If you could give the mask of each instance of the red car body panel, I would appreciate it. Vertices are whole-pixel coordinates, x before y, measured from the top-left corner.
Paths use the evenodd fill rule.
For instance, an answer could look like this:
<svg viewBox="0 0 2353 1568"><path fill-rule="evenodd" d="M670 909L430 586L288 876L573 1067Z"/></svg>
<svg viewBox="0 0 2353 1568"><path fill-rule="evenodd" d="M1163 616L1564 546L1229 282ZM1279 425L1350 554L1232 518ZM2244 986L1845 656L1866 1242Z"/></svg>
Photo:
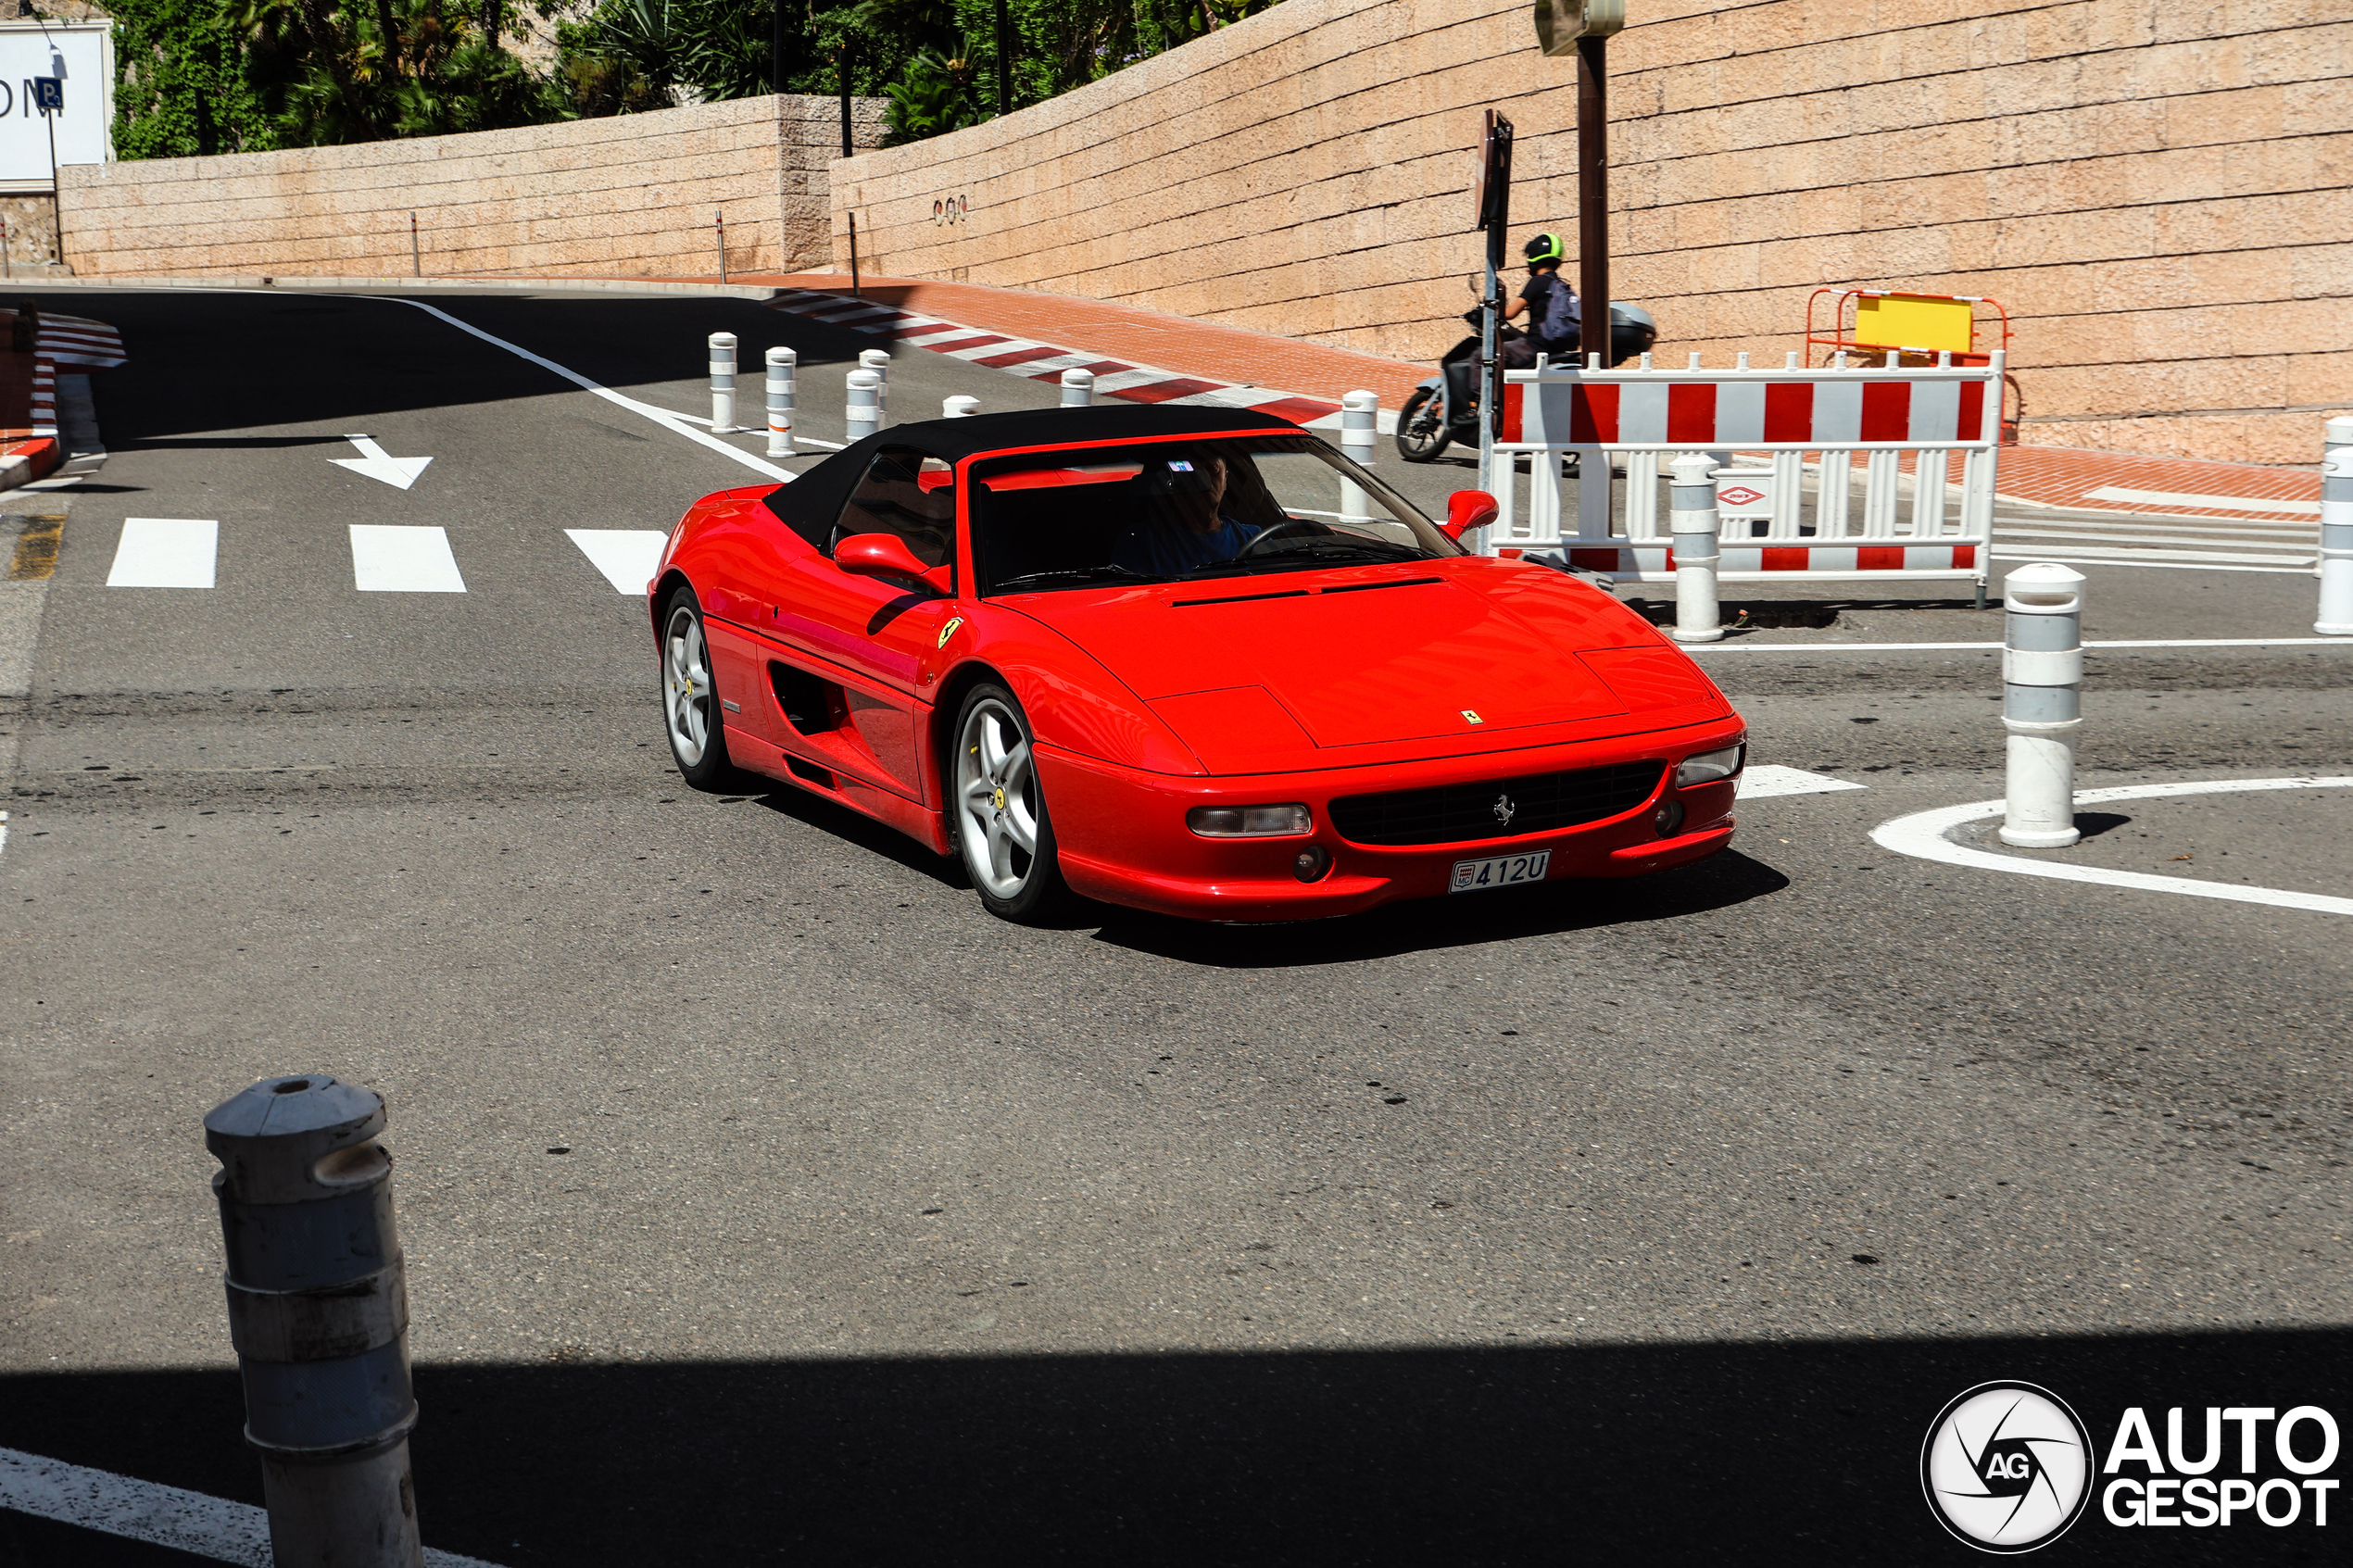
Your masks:
<svg viewBox="0 0 2353 1568"><path fill-rule="evenodd" d="M971 676L993 673L1024 708L1066 881L1083 896L1173 915L1231 921L1289 920L1350 913L1392 900L1444 894L1456 860L1550 850L1549 879L1639 875L1714 854L1731 838L1732 781L1674 788L1680 760L1744 741L1743 721L1688 656L1606 593L1545 566L1475 556L1192 582L975 596L954 568L937 569L926 585L846 572L780 520L759 485L705 496L674 530L648 589L653 615L681 581L700 601L730 755L742 767L840 802L950 854L942 733ZM1651 760L1664 764L1651 797L1605 820L1544 832L1426 845L1353 843L1332 824L1333 799ZM1309 834L1252 839L1202 837L1185 824L1194 806L1305 802L1315 821ZM1330 851L1331 870L1310 883L1292 874L1293 859L1310 843ZM959 501L957 560L971 561L970 515ZM1672 793L1682 811L1662 837L1663 797ZM957 466L957 495L967 497L969 457ZM1076 443L998 450L1062 452Z"/></svg>

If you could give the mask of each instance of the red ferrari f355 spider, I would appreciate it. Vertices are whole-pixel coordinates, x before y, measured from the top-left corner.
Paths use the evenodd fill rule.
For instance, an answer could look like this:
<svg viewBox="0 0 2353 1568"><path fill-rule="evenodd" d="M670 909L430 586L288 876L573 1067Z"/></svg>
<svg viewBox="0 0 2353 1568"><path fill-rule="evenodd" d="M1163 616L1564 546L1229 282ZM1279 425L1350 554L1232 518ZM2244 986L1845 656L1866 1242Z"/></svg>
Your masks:
<svg viewBox="0 0 2353 1568"><path fill-rule="evenodd" d="M730 489L698 501L673 533L648 588L671 747L688 783L716 788L738 766L849 805L961 861L991 913L1036 921L1070 894L1202 920L1272 921L1344 914L1392 900L1544 881L1641 874L1703 858L1726 845L1746 734L1722 695L1684 654L1606 593L1549 566L1469 554L1457 537L1493 515L1489 496L1463 491L1441 525L1299 427L1262 415L1216 408L1120 406L912 422L860 440L785 486Z"/></svg>

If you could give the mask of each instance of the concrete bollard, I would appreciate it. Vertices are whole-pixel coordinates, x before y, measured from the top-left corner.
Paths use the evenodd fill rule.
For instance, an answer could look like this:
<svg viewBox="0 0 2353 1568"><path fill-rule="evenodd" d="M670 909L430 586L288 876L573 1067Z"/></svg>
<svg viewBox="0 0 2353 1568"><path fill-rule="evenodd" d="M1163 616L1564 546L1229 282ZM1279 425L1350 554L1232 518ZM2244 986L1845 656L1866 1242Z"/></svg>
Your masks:
<svg viewBox="0 0 2353 1568"><path fill-rule="evenodd" d="M979 401L975 395L958 395L944 398L942 406L942 417L951 419L972 417L979 411Z"/></svg>
<svg viewBox="0 0 2353 1568"><path fill-rule="evenodd" d="M766 350L766 400L768 421L768 457L788 457L797 455L793 434L793 420L796 391L797 352L791 347L777 346Z"/></svg>
<svg viewBox="0 0 2353 1568"><path fill-rule="evenodd" d="M2330 420L2325 427L2321 530L2319 615L2314 629L2321 635L2353 636L2353 415Z"/></svg>
<svg viewBox="0 0 2353 1568"><path fill-rule="evenodd" d="M2040 563L2012 571L2005 581L2004 723L2007 733L2006 818L1997 836L2007 845L2029 847L2060 847L2077 843L2081 835L2073 822L2073 734L2080 727L2080 686L2082 671L2081 624L2083 575L2063 565Z"/></svg>
<svg viewBox="0 0 2353 1568"><path fill-rule="evenodd" d="M315 1074L261 1080L205 1116L206 1146L223 1164L212 1179L224 1233L229 1328L238 1356L247 1411L246 1440L260 1455L274 1562L307 1568L420 1568L422 1561L408 1441L418 1414L410 1382L403 1260L394 1227L387 1153L373 1140L385 1125L384 1101L371 1090Z"/></svg>
<svg viewBox="0 0 2353 1568"><path fill-rule="evenodd" d="M860 368L873 371L877 378L876 390L876 406L887 414L888 393L887 378L892 358L887 352L877 349L868 349L860 353Z"/></svg>
<svg viewBox="0 0 2353 1568"><path fill-rule="evenodd" d="M1367 390L1356 390L1343 395L1340 443L1341 454L1361 467L1370 468L1375 461L1378 441L1378 394ZM1372 514L1367 496L1361 486L1345 477L1340 482L1340 514L1346 519L1369 521Z"/></svg>
<svg viewBox="0 0 2353 1568"><path fill-rule="evenodd" d="M1669 635L1680 643L1706 643L1723 639L1718 596L1718 527L1712 462L1705 457L1685 453L1671 463L1671 521L1676 578L1677 621Z"/></svg>
<svg viewBox="0 0 2353 1568"><path fill-rule="evenodd" d="M1061 406L1066 408L1080 408L1092 406L1094 396L1094 374L1088 370L1074 369L1063 372L1060 378L1061 389Z"/></svg>
<svg viewBox="0 0 2353 1568"><path fill-rule="evenodd" d="M718 332L709 335L709 348L711 403L711 427L713 433L734 433L737 428L735 421L735 389L737 339L734 333Z"/></svg>
<svg viewBox="0 0 2353 1568"><path fill-rule="evenodd" d="M862 369L848 373L846 413L847 441L853 443L878 431L882 425L881 378L873 370Z"/></svg>

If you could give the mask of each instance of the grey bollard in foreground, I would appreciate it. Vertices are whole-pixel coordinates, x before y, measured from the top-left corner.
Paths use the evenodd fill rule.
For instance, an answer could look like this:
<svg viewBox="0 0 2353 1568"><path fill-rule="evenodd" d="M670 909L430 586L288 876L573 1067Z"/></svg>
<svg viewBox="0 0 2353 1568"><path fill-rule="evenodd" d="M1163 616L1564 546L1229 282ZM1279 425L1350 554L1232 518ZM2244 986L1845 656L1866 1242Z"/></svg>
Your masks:
<svg viewBox="0 0 2353 1568"><path fill-rule="evenodd" d="M1093 404L1095 377L1091 371L1078 369L1063 371L1060 378L1062 408L1089 407Z"/></svg>
<svg viewBox="0 0 2353 1568"><path fill-rule="evenodd" d="M1720 560L1714 463L1701 455L1684 454L1672 461L1670 497L1673 550L1676 574L1677 621L1669 634L1680 643L1705 643L1722 640L1718 574Z"/></svg>
<svg viewBox="0 0 2353 1568"><path fill-rule="evenodd" d="M2326 423L2322 471L2319 612L2314 630L2321 635L2353 636L2353 416L2339 416Z"/></svg>
<svg viewBox="0 0 2353 1568"><path fill-rule="evenodd" d="M2082 837L2073 822L2073 746L2081 717L2082 575L2061 564L2025 565L2005 580L2004 721L2007 734L2006 813L1998 836L2003 843L2022 847L2060 847L2075 844Z"/></svg>
<svg viewBox="0 0 2353 1568"><path fill-rule="evenodd" d="M766 350L766 402L768 420L768 457L797 456L793 434L797 374L797 351L786 345Z"/></svg>
<svg viewBox="0 0 2353 1568"><path fill-rule="evenodd" d="M1378 395L1368 390L1356 390L1343 395L1340 447L1342 455L1361 467L1369 469L1375 461L1378 441ZM1348 520L1369 521L1372 514L1365 490L1353 481L1343 478L1340 482L1340 514Z"/></svg>
<svg viewBox="0 0 2353 1568"><path fill-rule="evenodd" d="M950 419L972 417L977 414L980 401L975 396L967 395L956 395L944 398L942 406L942 417Z"/></svg>
<svg viewBox="0 0 2353 1568"><path fill-rule="evenodd" d="M863 369L849 372L847 377L846 439L851 444L881 429L880 379L875 371Z"/></svg>
<svg viewBox="0 0 2353 1568"><path fill-rule="evenodd" d="M717 332L709 335L709 364L711 403L711 429L714 433L731 433L736 430L735 420L735 397L737 338L731 332Z"/></svg>
<svg viewBox="0 0 2353 1568"><path fill-rule="evenodd" d="M403 1259L396 1241L389 1185L390 1158L374 1140L386 1123L381 1096L323 1074L265 1079L216 1107L205 1119L207 1147L223 1164L212 1179L223 1227L230 1336L238 1355L247 1410L246 1439L260 1456L274 1560L279 1568L421 1568L422 1559L408 1441L418 1414L410 1382Z"/></svg>

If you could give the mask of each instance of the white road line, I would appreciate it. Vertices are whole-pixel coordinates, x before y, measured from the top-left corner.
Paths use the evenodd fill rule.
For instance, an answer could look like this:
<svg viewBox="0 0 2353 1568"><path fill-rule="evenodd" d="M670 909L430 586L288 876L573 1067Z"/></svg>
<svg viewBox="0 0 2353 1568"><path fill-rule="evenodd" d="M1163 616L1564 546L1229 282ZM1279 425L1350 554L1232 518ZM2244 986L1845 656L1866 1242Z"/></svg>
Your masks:
<svg viewBox="0 0 2353 1568"><path fill-rule="evenodd" d="M356 589L365 592L463 593L467 591L444 529L438 526L353 525L349 529Z"/></svg>
<svg viewBox="0 0 2353 1568"><path fill-rule="evenodd" d="M265 1509L6 1449L0 1449L0 1506L78 1527L160 1546L219 1562L270 1568L273 1561ZM481 1560L426 1547L422 1559L429 1568L496 1568Z"/></svg>
<svg viewBox="0 0 2353 1568"><path fill-rule="evenodd" d="M1958 825L2003 814L2006 803L1996 800L1942 809L1893 820L1873 830L1871 842L1898 854L1957 865L2075 882L2216 898L2353 916L2353 899L2047 861L1971 848L1953 843L1944 835ZM2353 776L2323 776L2128 786L2077 792L2074 803L2079 807L2116 801L2248 791L2269 791L2353 786Z"/></svg>
<svg viewBox="0 0 2353 1568"><path fill-rule="evenodd" d="M1705 645L1680 645L1686 653L1720 652L1739 649L1754 652L1920 651L2000 651L2003 644L1984 642L1895 643L1764 643L1743 641ZM2085 648L2188 648L2296 646L2334 646L2353 649L2353 638L2318 636L2281 638L2085 641Z"/></svg>
<svg viewBox="0 0 2353 1568"><path fill-rule="evenodd" d="M1747 767L1738 782L1736 799L1744 800L1806 794L1864 789L1864 784L1780 765L1761 764Z"/></svg>
<svg viewBox="0 0 2353 1568"><path fill-rule="evenodd" d="M621 593L643 596L669 535L659 530L598 530L565 529L565 533L605 578Z"/></svg>
<svg viewBox="0 0 2353 1568"><path fill-rule="evenodd" d="M490 333L440 309L422 302L390 296L356 295L352 296L412 307L445 321L465 332L547 370L598 396L644 417L770 478L787 483L796 476L724 441L706 431L696 430L673 412L639 401L605 387L570 369Z"/></svg>
<svg viewBox="0 0 2353 1568"><path fill-rule="evenodd" d="M170 588L214 588L219 522L214 520L125 518L107 584L110 587Z"/></svg>
<svg viewBox="0 0 2353 1568"><path fill-rule="evenodd" d="M2322 510L2321 503L2272 497L2151 491L2121 487L2104 487L2084 493L2082 498L2153 504L2207 509L2301 514L2318 516Z"/></svg>

